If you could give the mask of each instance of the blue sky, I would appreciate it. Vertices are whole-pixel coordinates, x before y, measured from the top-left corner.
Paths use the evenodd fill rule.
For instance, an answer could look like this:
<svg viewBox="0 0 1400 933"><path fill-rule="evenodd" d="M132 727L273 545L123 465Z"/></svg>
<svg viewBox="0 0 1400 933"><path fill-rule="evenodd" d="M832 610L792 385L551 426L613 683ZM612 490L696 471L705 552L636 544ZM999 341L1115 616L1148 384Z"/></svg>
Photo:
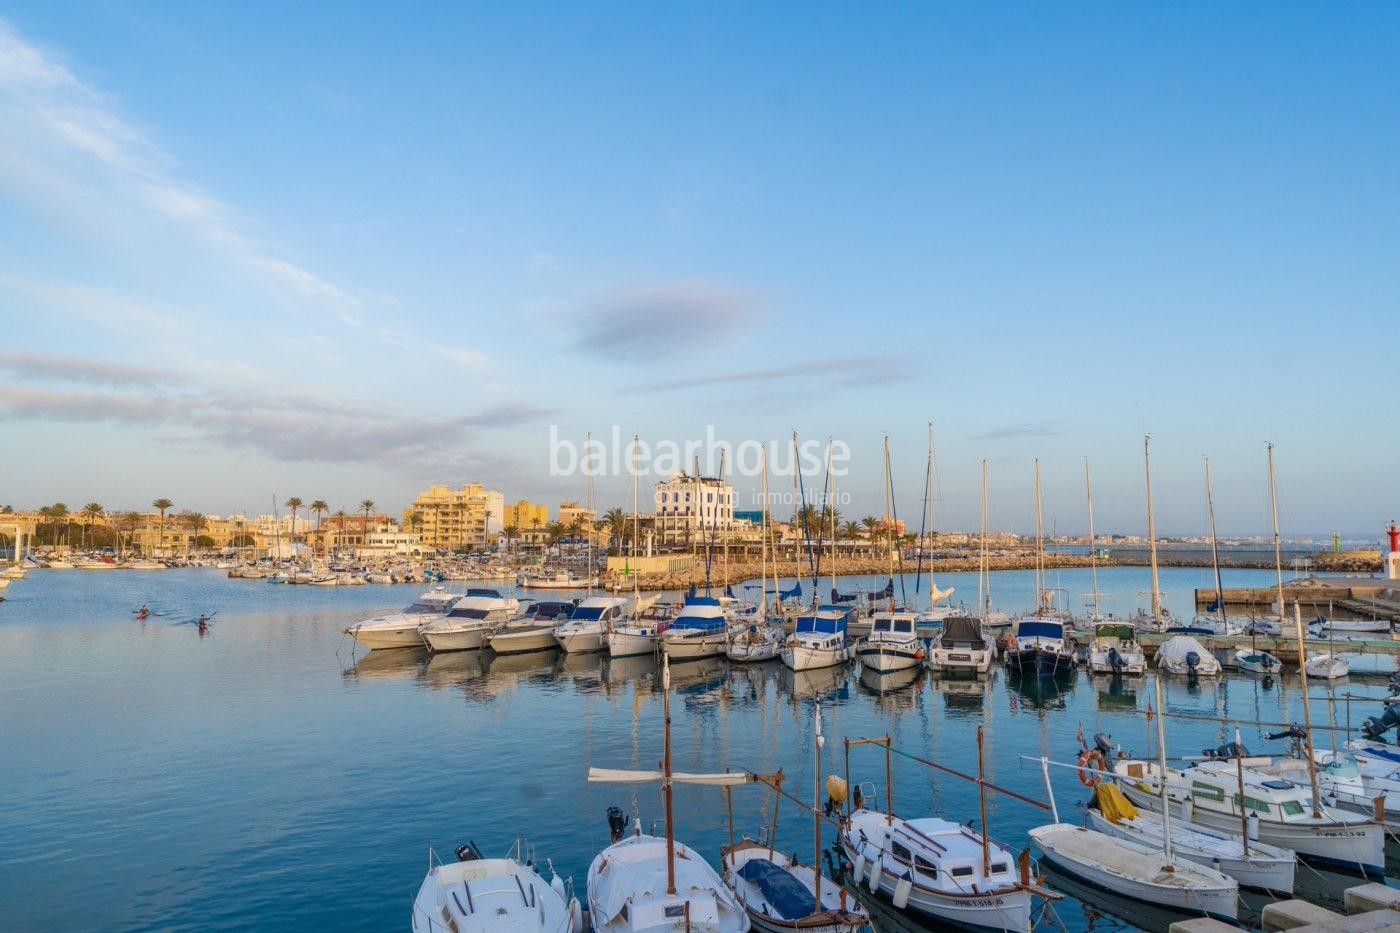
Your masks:
<svg viewBox="0 0 1400 933"><path fill-rule="evenodd" d="M1277 443L1284 524L1295 531L1369 534L1397 511L1393 370L1396 345L1400 10L1391 5L1032 4L400 6L93 2L7 5L0 16L0 430L5 438L0 500L20 506L95 498L111 508L141 506L158 494L207 512L266 509L273 495L402 506L423 483L478 480L547 502L582 493L582 480L548 476L548 428L685 440L713 425L724 439L840 436L854 451L850 513L880 512L881 436L891 434L901 514L917 513L927 420L937 427L941 524L976 523L978 460L990 460L993 524L1025 530L1031 520L1031 459L1041 457L1050 525L1083 528L1082 460L1091 458L1100 528L1142 529L1141 434L1151 430L1160 528L1186 534L1204 530L1201 455L1213 457L1222 529L1247 533L1267 528L1264 442ZM629 497L627 480L600 481L603 506Z"/></svg>

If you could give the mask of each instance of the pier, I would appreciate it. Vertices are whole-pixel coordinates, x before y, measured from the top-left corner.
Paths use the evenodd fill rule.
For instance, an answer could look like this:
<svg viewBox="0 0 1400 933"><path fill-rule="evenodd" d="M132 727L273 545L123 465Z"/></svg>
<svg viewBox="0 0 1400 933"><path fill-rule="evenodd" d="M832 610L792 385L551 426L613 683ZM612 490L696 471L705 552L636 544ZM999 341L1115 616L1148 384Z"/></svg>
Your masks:
<svg viewBox="0 0 1400 933"><path fill-rule="evenodd" d="M1272 654L1284 663L1296 665L1300 662L1297 638L1290 636L1218 636L1195 635L1194 637L1221 660L1237 649L1254 647ZM1378 634L1375 638L1364 639L1352 637L1331 639L1323 638L1307 638L1304 642L1309 655L1335 651L1342 654L1381 655L1400 656L1400 642ZM1153 633L1138 636L1144 653L1149 661L1153 660L1159 647L1175 636L1168 633Z"/></svg>
<svg viewBox="0 0 1400 933"><path fill-rule="evenodd" d="M1308 619L1342 613L1346 616L1400 622L1400 581L1377 578L1353 577L1327 578L1310 577L1287 582L1283 585L1283 597L1286 605L1298 604ZM1226 611L1233 614L1272 613L1278 600L1278 589L1273 587L1227 588L1222 591ZM1200 588L1195 591L1196 610L1203 611L1216 600L1215 588Z"/></svg>

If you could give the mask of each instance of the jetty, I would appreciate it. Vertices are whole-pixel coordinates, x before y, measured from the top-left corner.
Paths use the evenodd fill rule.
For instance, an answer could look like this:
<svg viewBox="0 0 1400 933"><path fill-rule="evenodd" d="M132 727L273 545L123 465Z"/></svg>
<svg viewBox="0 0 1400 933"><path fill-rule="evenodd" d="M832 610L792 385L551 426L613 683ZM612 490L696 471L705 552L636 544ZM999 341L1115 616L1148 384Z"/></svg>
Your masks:
<svg viewBox="0 0 1400 933"><path fill-rule="evenodd" d="M1284 582L1283 597L1287 606L1297 603L1310 618L1337 615L1400 622L1400 581L1374 577L1310 577ZM1222 591L1226 612L1232 614L1268 613L1277 611L1278 592L1276 587L1253 587L1249 588L1227 588ZM1195 592L1196 609L1203 611L1216 600L1215 588L1198 588Z"/></svg>
<svg viewBox="0 0 1400 933"><path fill-rule="evenodd" d="M1276 636L1218 635L1194 635L1196 639L1220 659L1226 658L1237 649L1254 647L1272 654L1284 663L1298 665L1299 651L1297 639L1291 635ZM1352 636L1344 638L1307 638L1304 643L1310 656L1334 651L1350 655L1387 655L1400 657L1400 642L1378 634L1374 638L1364 639ZM1151 633L1138 636L1145 656L1150 660L1154 659L1159 647L1175 636L1169 633Z"/></svg>

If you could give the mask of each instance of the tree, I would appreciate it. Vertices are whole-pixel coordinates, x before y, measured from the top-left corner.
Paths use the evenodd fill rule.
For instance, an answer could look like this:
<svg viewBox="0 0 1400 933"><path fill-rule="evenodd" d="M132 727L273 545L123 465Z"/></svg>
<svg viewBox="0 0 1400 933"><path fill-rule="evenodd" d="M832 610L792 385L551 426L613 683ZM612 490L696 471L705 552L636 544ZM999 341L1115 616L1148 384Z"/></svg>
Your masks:
<svg viewBox="0 0 1400 933"><path fill-rule="evenodd" d="M318 533L318 540L321 527L321 519L323 514L329 510L328 504L323 499L316 499L309 505L309 510L316 514L316 529Z"/></svg>
<svg viewBox="0 0 1400 933"><path fill-rule="evenodd" d="M563 524L557 521L549 523L545 529L546 542L549 547L553 547L559 543L565 535L567 530Z"/></svg>
<svg viewBox="0 0 1400 933"><path fill-rule="evenodd" d="M293 546L293 554L295 554L296 530L296 523L298 510L302 507L303 503L302 499L298 497L291 497L286 501L285 506L290 509L292 514L291 533L291 538Z"/></svg>
<svg viewBox="0 0 1400 933"><path fill-rule="evenodd" d="M335 517L337 519L336 536L336 549L338 550L342 545L347 514L344 509L336 510Z"/></svg>
<svg viewBox="0 0 1400 933"><path fill-rule="evenodd" d="M848 539L856 539L860 537L862 533L862 526L859 522L853 521L847 521L841 526L841 530L844 537Z"/></svg>
<svg viewBox="0 0 1400 933"><path fill-rule="evenodd" d="M88 529L91 525L104 516L105 511L101 505L95 502L90 502L84 506L81 511L85 521L83 537L83 542L85 548L86 546Z"/></svg>
<svg viewBox="0 0 1400 933"><path fill-rule="evenodd" d="M120 533L124 530L127 535L127 540L130 544L137 528L142 524L143 516L137 511L126 511L118 514L116 518L116 524L119 536L119 547L120 545Z"/></svg>
<svg viewBox="0 0 1400 933"><path fill-rule="evenodd" d="M375 502L371 499L363 499L360 504L360 508L364 513L364 524L362 528L362 544L368 544L368 539L370 516L371 511L375 508Z"/></svg>
<svg viewBox="0 0 1400 933"><path fill-rule="evenodd" d="M622 508L615 507L605 512L604 521L608 529L610 549L615 548L620 555L624 538L628 526L627 515Z"/></svg>
<svg viewBox="0 0 1400 933"><path fill-rule="evenodd" d="M49 507L49 516L54 525L53 543L57 546L59 534L64 530L70 512L65 503L58 502Z"/></svg>
<svg viewBox="0 0 1400 933"><path fill-rule="evenodd" d="M519 529L514 525L506 525L503 530L503 535L506 539L509 547L511 542L519 535Z"/></svg>
<svg viewBox="0 0 1400 933"><path fill-rule="evenodd" d="M207 517L202 514L195 512L184 512L181 517L183 523L191 533L187 539L186 552L188 557L191 542L197 545L201 533L208 525Z"/></svg>
<svg viewBox="0 0 1400 933"><path fill-rule="evenodd" d="M173 502L167 498L157 498L152 503L152 507L158 510L160 514L159 533L159 538L158 545L163 551L164 545L164 536L166 512L173 506Z"/></svg>

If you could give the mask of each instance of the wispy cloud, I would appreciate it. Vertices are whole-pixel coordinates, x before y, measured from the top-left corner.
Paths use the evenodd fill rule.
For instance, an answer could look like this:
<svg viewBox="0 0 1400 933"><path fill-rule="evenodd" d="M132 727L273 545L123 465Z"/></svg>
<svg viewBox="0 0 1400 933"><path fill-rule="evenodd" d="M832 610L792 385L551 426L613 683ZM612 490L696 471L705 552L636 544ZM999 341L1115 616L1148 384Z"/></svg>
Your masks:
<svg viewBox="0 0 1400 933"><path fill-rule="evenodd" d="M569 321L574 333L573 342L578 349L614 358L627 359L668 355L688 349L700 341L711 343L727 341L741 326L754 322L761 312L753 295L743 291L697 280L686 280L623 290L598 299L574 312Z"/></svg>
<svg viewBox="0 0 1400 933"><path fill-rule="evenodd" d="M122 387L139 386L183 385L187 380L179 374L148 367L122 364L64 355L25 353L0 353L0 369L18 378L91 383Z"/></svg>
<svg viewBox="0 0 1400 933"><path fill-rule="evenodd" d="M630 386L628 390L669 391L723 385L759 385L770 387L799 380L817 381L825 388L887 385L907 381L913 377L913 359L906 356L855 356L824 358L777 367L717 373L667 380L657 380Z"/></svg>
<svg viewBox="0 0 1400 933"><path fill-rule="evenodd" d="M973 440L998 440L1050 436L1060 434L1064 432L1063 426L1055 422L1029 422L1009 425L988 431L972 435Z"/></svg>

